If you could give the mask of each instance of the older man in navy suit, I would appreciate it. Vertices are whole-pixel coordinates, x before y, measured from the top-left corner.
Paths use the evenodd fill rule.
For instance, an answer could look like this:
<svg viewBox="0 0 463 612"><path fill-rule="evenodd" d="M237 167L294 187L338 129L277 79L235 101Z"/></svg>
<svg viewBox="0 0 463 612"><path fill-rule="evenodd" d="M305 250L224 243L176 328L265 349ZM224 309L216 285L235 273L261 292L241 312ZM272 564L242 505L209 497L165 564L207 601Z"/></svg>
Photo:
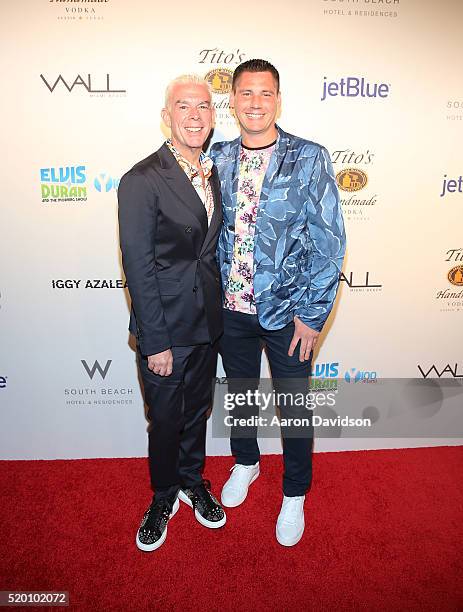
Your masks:
<svg viewBox="0 0 463 612"><path fill-rule="evenodd" d="M226 514L210 491L210 483L202 478L205 449L206 417L212 394L212 380L215 375L218 339L222 332L221 289L215 254L222 218L219 183L216 169L202 149L212 127L213 111L209 86L203 79L193 74L176 78L167 88L163 120L171 130L171 137L154 153L134 166L121 180L118 193L120 236L123 264L132 301L130 329L137 339L138 357L150 422L149 437L149 463L154 497L144 516L136 537L136 544L142 551L154 551L166 540L168 521L178 509L180 499L193 508L196 519L207 528L218 528L225 524Z"/></svg>

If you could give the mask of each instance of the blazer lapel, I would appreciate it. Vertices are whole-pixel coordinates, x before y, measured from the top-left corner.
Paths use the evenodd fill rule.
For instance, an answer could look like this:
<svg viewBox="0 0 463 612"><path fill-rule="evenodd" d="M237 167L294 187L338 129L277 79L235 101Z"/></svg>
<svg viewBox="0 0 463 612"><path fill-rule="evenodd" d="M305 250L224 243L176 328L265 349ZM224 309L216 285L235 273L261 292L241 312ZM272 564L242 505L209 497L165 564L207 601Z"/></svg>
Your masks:
<svg viewBox="0 0 463 612"><path fill-rule="evenodd" d="M290 143L288 136L277 126L278 136L274 151L271 156L262 186L256 222L256 234L260 229L260 224L262 217L262 213L269 198L273 183L276 177L281 173L281 169Z"/></svg>
<svg viewBox="0 0 463 612"><path fill-rule="evenodd" d="M220 184L216 166L214 165L212 169L212 173L209 179L213 195L214 203L214 209L210 224L203 244L201 249L201 253L205 251L216 237L222 222L222 209L220 188Z"/></svg>
<svg viewBox="0 0 463 612"><path fill-rule="evenodd" d="M164 180L175 196L183 203L190 213L194 215L200 224L205 236L208 230L207 216L204 204L182 168L181 168L165 143L158 151L158 155L160 162L160 168L157 168L159 174Z"/></svg>
<svg viewBox="0 0 463 612"><path fill-rule="evenodd" d="M239 169L240 161L239 159L241 147L241 138L238 138L230 144L230 149L226 160L223 162L225 170L222 176L222 181L224 205L227 209L231 208L235 213L237 206L237 198L239 179Z"/></svg>

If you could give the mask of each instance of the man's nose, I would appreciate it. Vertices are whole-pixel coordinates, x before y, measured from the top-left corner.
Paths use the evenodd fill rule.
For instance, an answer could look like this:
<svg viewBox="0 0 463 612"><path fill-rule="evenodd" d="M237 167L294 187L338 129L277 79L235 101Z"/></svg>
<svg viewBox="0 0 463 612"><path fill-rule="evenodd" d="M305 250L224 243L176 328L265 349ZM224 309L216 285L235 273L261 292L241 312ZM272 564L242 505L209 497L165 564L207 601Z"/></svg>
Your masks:
<svg viewBox="0 0 463 612"><path fill-rule="evenodd" d="M196 108L191 107L193 108L190 109L189 116L190 119L199 120L199 110Z"/></svg>
<svg viewBox="0 0 463 612"><path fill-rule="evenodd" d="M251 98L251 106L254 108L260 108L261 106L261 97L258 95L253 95Z"/></svg>

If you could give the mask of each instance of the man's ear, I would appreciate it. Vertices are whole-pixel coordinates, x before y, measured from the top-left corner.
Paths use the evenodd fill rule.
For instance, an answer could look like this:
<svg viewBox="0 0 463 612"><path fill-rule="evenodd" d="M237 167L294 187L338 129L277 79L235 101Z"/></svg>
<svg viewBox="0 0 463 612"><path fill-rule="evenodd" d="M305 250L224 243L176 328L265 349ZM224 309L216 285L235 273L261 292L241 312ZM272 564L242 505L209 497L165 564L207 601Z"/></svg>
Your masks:
<svg viewBox="0 0 463 612"><path fill-rule="evenodd" d="M171 126L171 119L169 111L165 108L163 108L161 112L161 115L162 119L166 126L170 128Z"/></svg>
<svg viewBox="0 0 463 612"><path fill-rule="evenodd" d="M230 110L234 110L234 93L232 89L229 95L229 104Z"/></svg>

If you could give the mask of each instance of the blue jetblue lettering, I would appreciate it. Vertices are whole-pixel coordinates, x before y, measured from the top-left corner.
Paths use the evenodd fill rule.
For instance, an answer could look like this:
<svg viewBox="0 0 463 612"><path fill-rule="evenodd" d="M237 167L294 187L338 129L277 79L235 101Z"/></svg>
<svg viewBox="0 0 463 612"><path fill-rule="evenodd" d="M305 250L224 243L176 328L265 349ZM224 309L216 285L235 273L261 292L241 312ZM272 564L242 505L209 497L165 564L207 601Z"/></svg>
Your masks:
<svg viewBox="0 0 463 612"><path fill-rule="evenodd" d="M456 193L454 192L463 193L463 177L461 176L456 179L447 179L446 173L444 176L442 188L442 192L439 197L442 197L446 195L446 192L451 193Z"/></svg>
<svg viewBox="0 0 463 612"><path fill-rule="evenodd" d="M381 83L370 83L363 77L353 77L341 78L339 82L335 81L327 82L327 77L324 77L323 88L323 95L320 101L324 101L328 96L335 97L339 95L343 97L353 97L384 98L388 97L390 90L389 84Z"/></svg>

